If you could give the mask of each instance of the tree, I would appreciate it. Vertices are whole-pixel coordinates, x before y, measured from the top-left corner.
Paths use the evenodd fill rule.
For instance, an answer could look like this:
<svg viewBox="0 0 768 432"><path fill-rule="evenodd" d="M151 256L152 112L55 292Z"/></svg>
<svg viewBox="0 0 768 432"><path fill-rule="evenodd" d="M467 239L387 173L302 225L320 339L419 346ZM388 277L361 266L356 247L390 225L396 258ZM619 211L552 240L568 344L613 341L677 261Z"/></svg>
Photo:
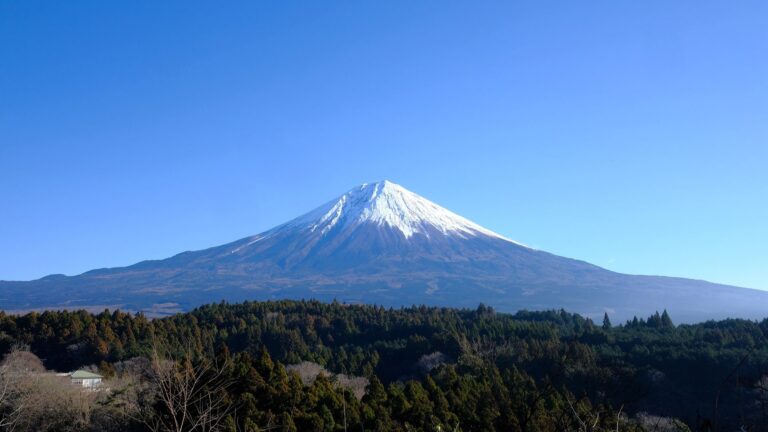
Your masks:
<svg viewBox="0 0 768 432"><path fill-rule="evenodd" d="M39 359L33 354L28 352L26 348L16 344L0 364L0 429L7 429L12 430L19 421L27 402L29 391L27 384L28 369L30 365L34 368L42 368L42 364Z"/></svg>
<svg viewBox="0 0 768 432"><path fill-rule="evenodd" d="M99 393L85 391L80 387L71 385L68 378L46 373L40 359L23 347L15 346L0 365L0 428L7 430L32 431L55 431L60 432L88 430Z"/></svg>
<svg viewBox="0 0 768 432"><path fill-rule="evenodd" d="M224 375L226 365L212 365L205 361L191 362L191 348L187 350L181 361L164 359L154 348L151 361L150 380L154 391L156 404L153 411L144 411L142 422L154 431L190 432L195 431L219 431L224 425L224 421L232 409L226 391L229 384Z"/></svg>
<svg viewBox="0 0 768 432"><path fill-rule="evenodd" d="M664 328L674 328L674 325L666 309L665 308L661 316L661 326Z"/></svg>
<svg viewBox="0 0 768 432"><path fill-rule="evenodd" d="M604 315L602 327L605 330L609 330L612 328L612 324L608 315L606 311L604 314Z"/></svg>

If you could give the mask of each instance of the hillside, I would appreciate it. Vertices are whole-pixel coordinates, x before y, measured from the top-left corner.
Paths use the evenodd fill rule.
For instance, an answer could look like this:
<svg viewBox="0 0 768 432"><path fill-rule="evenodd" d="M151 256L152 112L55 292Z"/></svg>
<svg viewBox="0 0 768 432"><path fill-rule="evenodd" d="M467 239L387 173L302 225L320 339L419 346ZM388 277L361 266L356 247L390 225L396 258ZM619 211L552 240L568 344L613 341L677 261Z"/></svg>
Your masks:
<svg viewBox="0 0 768 432"><path fill-rule="evenodd" d="M83 312L49 312L16 317L0 314L0 353L6 353L16 344L25 342L50 370L69 371L94 363L117 393L93 407L94 422L107 409L112 427L122 430L146 430L135 420L141 415L169 415L161 401L154 401L151 390L155 368L142 359L161 355L208 373L205 384L227 396L226 430L273 427L283 430L342 430L345 418L348 430L434 430L438 427L467 431L578 430L579 420L589 419L598 425L594 430L614 430L618 417L622 431L686 429L652 429L652 425L685 423L693 430L766 430L768 397L763 386L768 368L768 321L731 320L694 325L675 325L672 317L664 313L616 326L597 324L565 311L500 313L484 305L471 310L425 307L402 309L309 302L282 301L208 305L190 312L156 320L109 311L94 315ZM121 388L127 382L146 390L143 412L133 412L136 403L125 405ZM324 368L329 375L317 375Z"/></svg>
<svg viewBox="0 0 768 432"><path fill-rule="evenodd" d="M56 275L30 282L0 282L1 309L21 311L60 308L98 310L108 307L149 313L154 316L187 310L199 305L223 299L230 301L283 299L311 299L396 306L419 304L456 307L474 307L479 301L506 312L563 308L598 320L606 311L617 321L647 315L666 308L681 322L700 322L708 319L737 318L761 318L768 307L768 292L679 278L619 274L581 261L530 248L491 231L393 183L387 181L361 185L306 214L263 233L209 249L182 253L168 259L141 262L128 267L95 270L73 277Z"/></svg>

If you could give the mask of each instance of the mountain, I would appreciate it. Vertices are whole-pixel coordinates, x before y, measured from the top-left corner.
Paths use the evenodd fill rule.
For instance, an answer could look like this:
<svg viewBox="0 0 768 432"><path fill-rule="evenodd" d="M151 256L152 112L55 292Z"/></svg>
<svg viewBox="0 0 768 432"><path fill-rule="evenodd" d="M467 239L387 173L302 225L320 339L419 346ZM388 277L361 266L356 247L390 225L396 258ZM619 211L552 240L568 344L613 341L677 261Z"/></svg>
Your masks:
<svg viewBox="0 0 768 432"><path fill-rule="evenodd" d="M600 319L606 310L616 321L667 309L676 321L687 322L729 317L762 318L768 315L768 292L679 278L619 274L582 261L561 257L525 246L474 223L394 183L385 181L362 185L300 217L255 236L200 251L185 252L164 260L144 261L128 267L93 270L77 276L54 275L30 282L0 281L0 308L13 311L49 308L84 308L93 310L116 307L159 315L188 309L201 304L225 299L229 301L311 298L398 306L416 304L475 307L482 302L504 311L562 308Z"/></svg>

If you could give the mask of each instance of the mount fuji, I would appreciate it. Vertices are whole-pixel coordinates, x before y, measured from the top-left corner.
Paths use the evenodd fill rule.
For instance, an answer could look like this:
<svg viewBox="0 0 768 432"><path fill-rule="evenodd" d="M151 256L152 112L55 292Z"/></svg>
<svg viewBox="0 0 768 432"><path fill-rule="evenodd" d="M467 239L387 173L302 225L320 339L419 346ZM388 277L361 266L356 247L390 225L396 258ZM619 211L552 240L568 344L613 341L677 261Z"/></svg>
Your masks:
<svg viewBox="0 0 768 432"><path fill-rule="evenodd" d="M689 322L730 317L762 318L768 315L768 292L679 278L619 274L585 262L533 249L487 229L387 180L359 186L306 214L260 234L204 250L182 253L167 259L140 262L128 267L93 270L76 276L53 275L34 281L0 281L0 309L12 312L58 308L99 310L108 307L164 315L222 299L230 301L310 298L392 306L423 304L457 307L475 307L482 302L502 311L533 310L561 308L599 319L606 311L614 319L622 320L667 309L678 322Z"/></svg>

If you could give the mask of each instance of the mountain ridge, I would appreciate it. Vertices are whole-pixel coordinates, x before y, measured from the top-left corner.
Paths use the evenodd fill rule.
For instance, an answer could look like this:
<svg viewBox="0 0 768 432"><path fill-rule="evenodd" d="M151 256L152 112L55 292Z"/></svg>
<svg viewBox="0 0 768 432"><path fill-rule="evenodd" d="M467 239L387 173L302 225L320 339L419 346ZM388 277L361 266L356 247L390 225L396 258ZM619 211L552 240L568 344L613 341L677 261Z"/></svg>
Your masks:
<svg viewBox="0 0 768 432"><path fill-rule="evenodd" d="M106 305L156 314L176 313L210 301L314 298L395 306L423 304L474 308L480 301L504 311L563 308L595 318L608 311L616 319L627 319L667 308L681 322L728 317L761 318L768 305L768 292L681 278L620 274L580 260L562 257L529 247L487 229L387 180L363 184L300 216L261 233L202 250L182 252L166 259L142 261L129 266L92 270L76 276L51 276L28 282L0 282L0 297L7 299L1 309L74 308Z"/></svg>

